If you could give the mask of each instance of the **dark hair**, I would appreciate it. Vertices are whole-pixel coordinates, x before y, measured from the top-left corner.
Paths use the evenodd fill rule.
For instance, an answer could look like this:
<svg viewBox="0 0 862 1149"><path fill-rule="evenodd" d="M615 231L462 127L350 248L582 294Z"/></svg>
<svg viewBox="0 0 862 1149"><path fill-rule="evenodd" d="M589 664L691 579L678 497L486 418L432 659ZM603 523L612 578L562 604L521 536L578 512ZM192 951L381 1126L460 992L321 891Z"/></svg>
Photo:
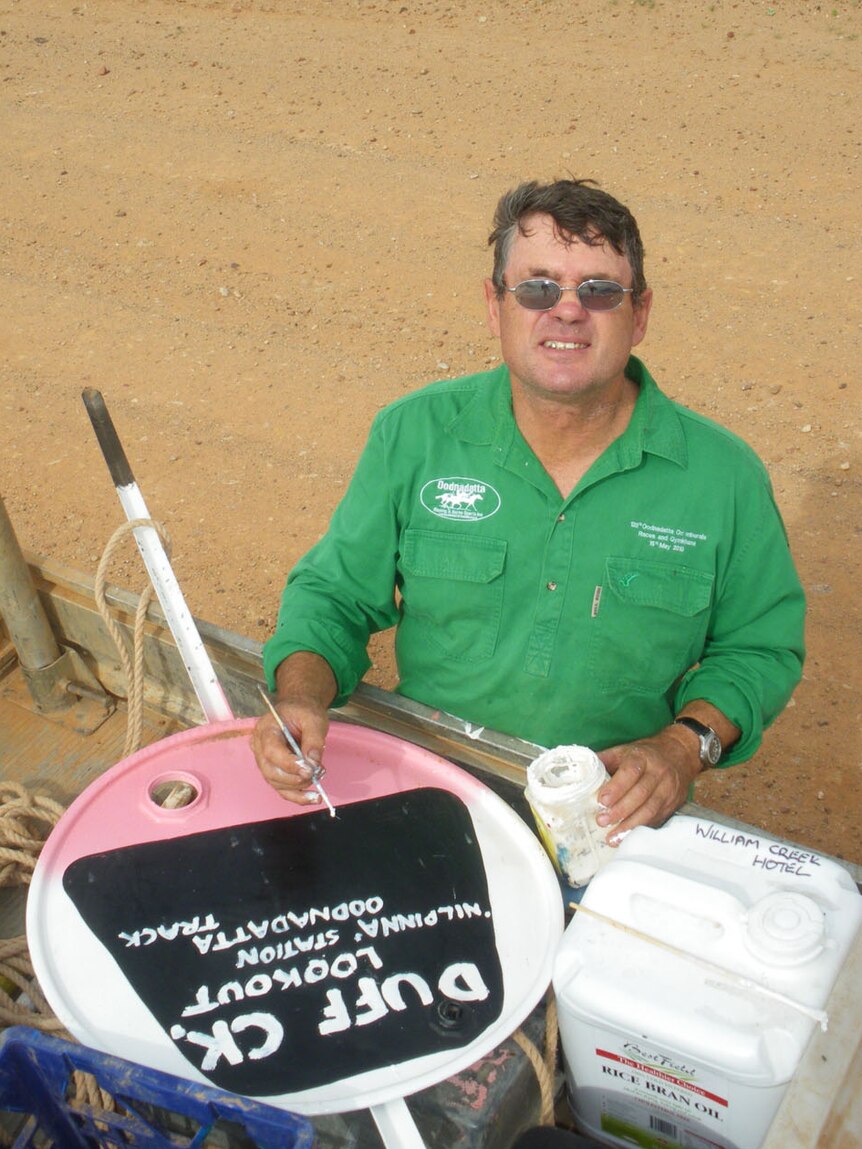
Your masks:
<svg viewBox="0 0 862 1149"><path fill-rule="evenodd" d="M498 202L488 243L494 246L494 265L492 277L498 296L504 293L504 274L516 233L528 234L523 221L528 215L541 214L552 216L557 234L564 238L575 237L585 244L596 245L605 241L618 253L627 259L632 271L633 302L637 303L647 286L643 268L643 246L635 218L627 208L613 197L600 189L594 180L563 179L544 185L536 181L525 182L505 193Z"/></svg>

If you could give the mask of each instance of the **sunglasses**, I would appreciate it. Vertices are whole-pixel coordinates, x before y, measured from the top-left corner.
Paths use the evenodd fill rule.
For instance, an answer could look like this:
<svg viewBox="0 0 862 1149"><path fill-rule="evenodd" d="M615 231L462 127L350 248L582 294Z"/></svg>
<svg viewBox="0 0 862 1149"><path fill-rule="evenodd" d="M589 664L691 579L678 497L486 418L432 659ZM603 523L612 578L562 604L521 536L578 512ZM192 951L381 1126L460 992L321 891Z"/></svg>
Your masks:
<svg viewBox="0 0 862 1149"><path fill-rule="evenodd" d="M505 290L512 293L519 304L529 310L544 311L552 309L560 300L564 291L576 291L580 303L586 310L603 312L614 310L622 304L625 294L632 293L634 289L624 287L614 281L599 279L587 280L576 286L562 286L553 280L542 278L526 279L513 287L502 285Z"/></svg>

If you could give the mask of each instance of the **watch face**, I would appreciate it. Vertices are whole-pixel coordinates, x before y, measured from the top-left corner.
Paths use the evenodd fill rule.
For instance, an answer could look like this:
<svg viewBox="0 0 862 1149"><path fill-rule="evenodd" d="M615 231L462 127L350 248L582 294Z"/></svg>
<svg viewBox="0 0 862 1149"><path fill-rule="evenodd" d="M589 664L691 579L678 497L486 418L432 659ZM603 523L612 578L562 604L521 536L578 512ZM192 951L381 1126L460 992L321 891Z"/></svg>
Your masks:
<svg viewBox="0 0 862 1149"><path fill-rule="evenodd" d="M711 728L688 716L675 719L676 724L684 725L698 735L700 742L699 756L702 765L716 766L722 756L722 745L719 737Z"/></svg>
<svg viewBox="0 0 862 1149"><path fill-rule="evenodd" d="M715 766L720 759L722 751L720 740L712 731L702 739L702 754L711 766Z"/></svg>

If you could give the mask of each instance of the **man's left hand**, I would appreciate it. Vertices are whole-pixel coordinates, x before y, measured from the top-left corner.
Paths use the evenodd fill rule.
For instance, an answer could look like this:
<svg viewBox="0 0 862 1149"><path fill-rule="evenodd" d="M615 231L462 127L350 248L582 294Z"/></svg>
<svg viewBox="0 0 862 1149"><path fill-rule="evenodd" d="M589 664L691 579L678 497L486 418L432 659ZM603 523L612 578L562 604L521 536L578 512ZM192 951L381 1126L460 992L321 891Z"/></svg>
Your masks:
<svg viewBox="0 0 862 1149"><path fill-rule="evenodd" d="M701 769L697 743L693 741L689 731L671 726L648 738L608 748L598 755L612 777L599 793L599 803L608 808L597 815L598 824L611 830L607 839L612 846L618 844L624 834L639 825L659 826L686 801L691 784Z"/></svg>

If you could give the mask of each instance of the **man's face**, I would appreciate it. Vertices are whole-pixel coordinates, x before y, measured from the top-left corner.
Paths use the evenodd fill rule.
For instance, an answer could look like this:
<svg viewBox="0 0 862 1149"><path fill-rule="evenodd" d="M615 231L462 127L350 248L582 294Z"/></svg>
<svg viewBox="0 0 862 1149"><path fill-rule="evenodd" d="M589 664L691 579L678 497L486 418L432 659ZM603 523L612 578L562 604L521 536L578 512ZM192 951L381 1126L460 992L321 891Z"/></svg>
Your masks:
<svg viewBox="0 0 862 1149"><path fill-rule="evenodd" d="M500 300L490 279L485 281L490 330L500 339L502 355L511 372L513 386L527 394L561 402L606 395L624 382L624 370L632 349L645 336L652 293L646 290L636 306L628 293L619 307L609 312L586 311L574 291L565 291L551 311L531 311L521 306L509 291ZM530 278L551 278L562 286L576 286L588 279L613 280L625 287L633 285L630 263L606 243L590 246L573 237L567 244L556 234L551 216L536 214L524 220L528 235L516 234L505 273L505 284L510 287Z"/></svg>

